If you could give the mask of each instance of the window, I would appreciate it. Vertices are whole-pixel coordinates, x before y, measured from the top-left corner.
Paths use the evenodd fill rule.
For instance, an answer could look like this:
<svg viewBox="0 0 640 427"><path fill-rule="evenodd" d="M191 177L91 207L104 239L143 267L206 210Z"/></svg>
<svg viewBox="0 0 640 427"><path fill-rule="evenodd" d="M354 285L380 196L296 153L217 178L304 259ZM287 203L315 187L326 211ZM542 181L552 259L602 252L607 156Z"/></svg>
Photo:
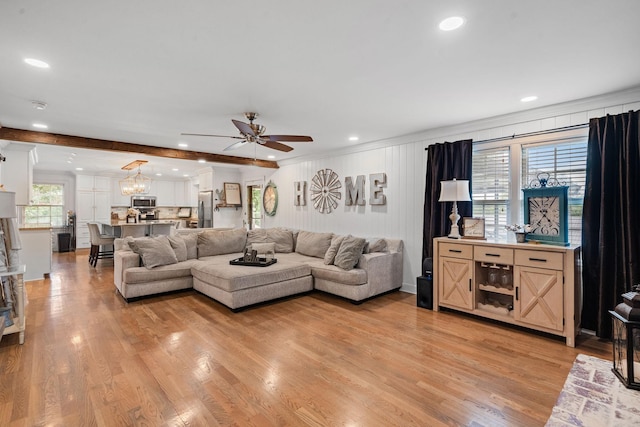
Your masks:
<svg viewBox="0 0 640 427"><path fill-rule="evenodd" d="M510 160L509 147L498 147L500 148L474 150L472 164L472 185L473 217L485 217L485 234L488 239L507 240L507 230L503 227L508 223L509 215L509 204L510 182L509 166Z"/></svg>
<svg viewBox="0 0 640 427"><path fill-rule="evenodd" d="M587 138L585 129L578 129L528 137L518 138L500 142L482 143L474 145L472 168L472 183L473 215L485 218L487 239L506 240L508 236L505 225L515 223L523 224L523 205L521 188L528 186L542 171L559 180L560 184L569 186L569 241L573 244L581 244L582 210L586 176Z"/></svg>
<svg viewBox="0 0 640 427"><path fill-rule="evenodd" d="M582 212L586 175L587 140L550 144L534 144L522 146L522 182L526 185L537 179L539 173L549 173L552 178L556 178L559 184L568 186L569 234L569 241L573 244L579 244L581 240Z"/></svg>
<svg viewBox="0 0 640 427"><path fill-rule="evenodd" d="M66 219L64 212L64 186L56 184L34 184L32 187L33 196L32 205L24 207L23 214L23 221L25 225L35 227L40 226L47 227L51 226L56 227L64 226Z"/></svg>

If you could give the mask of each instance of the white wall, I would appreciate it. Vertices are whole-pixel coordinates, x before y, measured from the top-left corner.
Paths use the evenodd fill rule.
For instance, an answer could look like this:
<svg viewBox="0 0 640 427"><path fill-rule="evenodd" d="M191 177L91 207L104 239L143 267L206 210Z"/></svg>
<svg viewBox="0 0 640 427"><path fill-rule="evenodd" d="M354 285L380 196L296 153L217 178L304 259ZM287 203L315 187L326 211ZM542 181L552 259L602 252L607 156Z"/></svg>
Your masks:
<svg viewBox="0 0 640 427"><path fill-rule="evenodd" d="M241 182L263 178L267 183L270 179L278 186L279 194L278 210L274 217L265 217L264 227L280 226L313 231L331 231L338 234L351 234L364 237L374 237L378 236L403 239L405 245L403 290L415 293L416 277L421 276L424 190L426 170L426 147L430 144L471 138L477 141L588 123L590 118L640 109L640 87L628 91L472 122L359 146L329 155L313 158L303 158L280 162L280 169L273 171L265 169L244 171ZM309 194L312 178L317 171L328 167L338 174L342 185L341 198L337 209L330 214L321 214L314 209ZM345 206L344 201L345 176L350 176L354 178L358 175L366 175L365 188L367 203L364 207ZM388 182L384 192L387 198L387 204L383 206L369 206L369 174L386 172ZM307 181L307 206L293 206L293 181Z"/></svg>

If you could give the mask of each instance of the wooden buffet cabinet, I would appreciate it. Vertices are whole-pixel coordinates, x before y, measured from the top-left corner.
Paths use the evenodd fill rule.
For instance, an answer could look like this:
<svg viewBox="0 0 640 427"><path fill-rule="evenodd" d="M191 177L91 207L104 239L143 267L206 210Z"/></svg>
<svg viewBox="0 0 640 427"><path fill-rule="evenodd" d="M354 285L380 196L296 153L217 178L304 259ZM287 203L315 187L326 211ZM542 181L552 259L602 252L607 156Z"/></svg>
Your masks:
<svg viewBox="0 0 640 427"><path fill-rule="evenodd" d="M575 347L575 340L580 325L581 283L579 270L580 256L580 246L563 247L542 244L490 242L481 240L455 240L444 237L434 239L434 261L433 265L434 291L434 310L438 311L440 307L461 311L475 315L565 337L567 346Z"/></svg>

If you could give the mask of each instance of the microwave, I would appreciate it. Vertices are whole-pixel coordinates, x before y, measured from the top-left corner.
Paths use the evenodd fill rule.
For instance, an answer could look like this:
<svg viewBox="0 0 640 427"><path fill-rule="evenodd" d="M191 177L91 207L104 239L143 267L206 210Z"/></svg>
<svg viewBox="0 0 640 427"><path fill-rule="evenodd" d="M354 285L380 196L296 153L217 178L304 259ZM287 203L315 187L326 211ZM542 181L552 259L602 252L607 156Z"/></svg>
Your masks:
<svg viewBox="0 0 640 427"><path fill-rule="evenodd" d="M131 208L156 208L156 196L131 196Z"/></svg>

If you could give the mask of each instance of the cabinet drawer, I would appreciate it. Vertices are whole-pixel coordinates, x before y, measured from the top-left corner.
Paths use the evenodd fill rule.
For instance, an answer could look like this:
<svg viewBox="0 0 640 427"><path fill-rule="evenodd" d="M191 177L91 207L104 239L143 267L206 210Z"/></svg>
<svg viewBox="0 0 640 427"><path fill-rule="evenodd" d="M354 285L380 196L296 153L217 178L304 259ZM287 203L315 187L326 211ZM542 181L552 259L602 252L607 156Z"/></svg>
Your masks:
<svg viewBox="0 0 640 427"><path fill-rule="evenodd" d="M474 260L484 262L502 264L508 265L512 265L514 258L512 249L486 246L474 246Z"/></svg>
<svg viewBox="0 0 640 427"><path fill-rule="evenodd" d="M556 252L535 251L529 250L515 250L515 260L517 265L535 267L557 270L563 270L563 254Z"/></svg>
<svg viewBox="0 0 640 427"><path fill-rule="evenodd" d="M471 245L448 243L440 243L440 256L452 257L457 258L468 259L472 259L472 252L473 248Z"/></svg>

